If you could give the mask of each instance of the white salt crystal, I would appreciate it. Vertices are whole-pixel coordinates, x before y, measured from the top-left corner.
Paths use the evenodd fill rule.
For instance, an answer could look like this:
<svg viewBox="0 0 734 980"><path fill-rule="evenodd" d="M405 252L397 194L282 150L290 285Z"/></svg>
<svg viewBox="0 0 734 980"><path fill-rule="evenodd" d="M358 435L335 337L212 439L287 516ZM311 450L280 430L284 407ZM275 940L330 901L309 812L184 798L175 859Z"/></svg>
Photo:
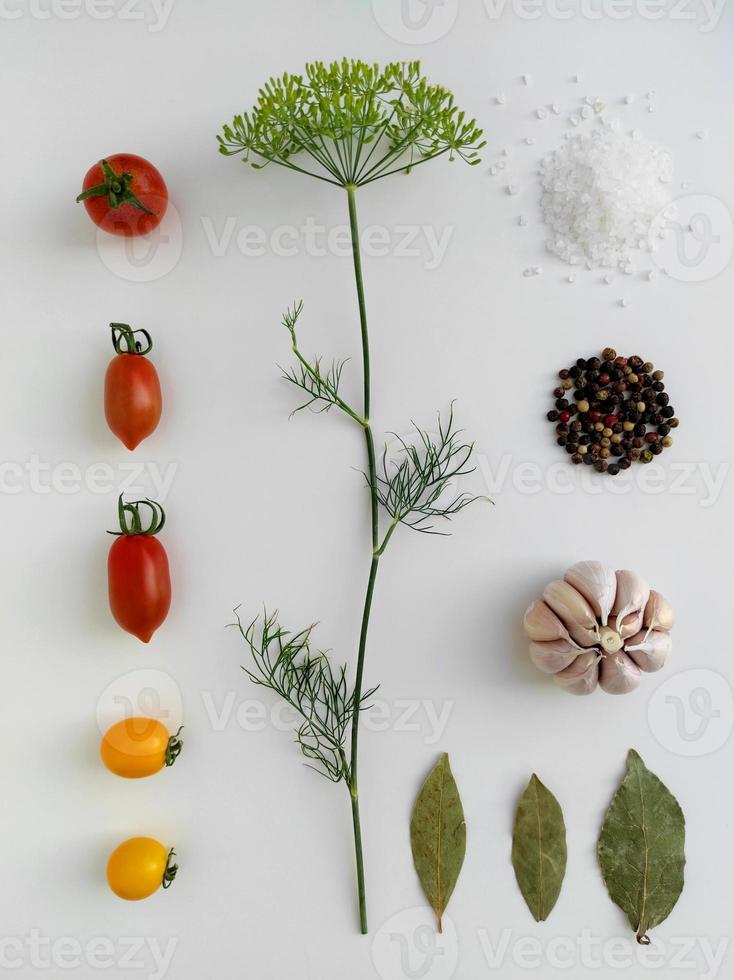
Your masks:
<svg viewBox="0 0 734 980"><path fill-rule="evenodd" d="M532 82L532 75L528 73L524 73L526 74L523 74L522 79L524 85L529 86Z"/></svg>
<svg viewBox="0 0 734 980"><path fill-rule="evenodd" d="M536 111L536 115L538 119L545 119L547 116L547 112L545 108L539 107Z"/></svg>
<svg viewBox="0 0 734 980"><path fill-rule="evenodd" d="M506 96L504 92L500 92L495 96L495 100L496 104L501 105L506 105Z"/></svg>
<svg viewBox="0 0 734 980"><path fill-rule="evenodd" d="M528 220L526 215L522 214L518 217L518 225L523 227L527 225L528 224Z"/></svg>
<svg viewBox="0 0 734 980"><path fill-rule="evenodd" d="M561 108L559 104L555 103L553 103L551 107L553 114L558 115L560 114L561 110Z"/></svg>
<svg viewBox="0 0 734 980"><path fill-rule="evenodd" d="M517 184L511 182L507 186L506 190L509 195L513 196L517 194L519 190L519 188Z"/></svg>
<svg viewBox="0 0 734 980"><path fill-rule="evenodd" d="M665 225L661 212L670 204L669 182L673 168L672 156L661 147L643 138L639 131L631 136L610 124L578 135L562 143L557 150L543 158L539 174L542 191L541 208L544 220L551 233L545 248L571 264L585 263L588 268L618 268L628 275L634 272L630 254L660 235Z"/></svg>

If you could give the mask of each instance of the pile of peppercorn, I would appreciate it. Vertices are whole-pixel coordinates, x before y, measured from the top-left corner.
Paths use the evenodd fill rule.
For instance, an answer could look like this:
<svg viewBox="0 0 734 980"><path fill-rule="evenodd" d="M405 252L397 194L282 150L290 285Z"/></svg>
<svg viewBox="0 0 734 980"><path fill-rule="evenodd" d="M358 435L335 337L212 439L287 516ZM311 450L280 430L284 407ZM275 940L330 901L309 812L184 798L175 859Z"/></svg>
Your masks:
<svg viewBox="0 0 734 980"><path fill-rule="evenodd" d="M605 347L600 358L578 359L574 366L559 371L560 385L554 389L555 408L547 413L548 420L556 424L557 441L571 457L572 463L593 465L596 470L614 475L629 468L633 462L649 463L673 442L670 431L680 425L663 384L664 373L637 355L629 357L618 356L614 349Z"/></svg>

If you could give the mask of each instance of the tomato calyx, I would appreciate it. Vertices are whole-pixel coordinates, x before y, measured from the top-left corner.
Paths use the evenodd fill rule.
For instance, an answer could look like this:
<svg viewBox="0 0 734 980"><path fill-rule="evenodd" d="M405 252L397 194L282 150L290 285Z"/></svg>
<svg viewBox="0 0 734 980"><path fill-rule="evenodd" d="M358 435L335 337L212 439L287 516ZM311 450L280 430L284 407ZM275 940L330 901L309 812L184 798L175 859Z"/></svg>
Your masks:
<svg viewBox="0 0 734 980"><path fill-rule="evenodd" d="M172 861L176 854L174 848L171 848L169 852L162 879L162 888L167 889L173 882L179 869L178 864Z"/></svg>
<svg viewBox="0 0 734 980"><path fill-rule="evenodd" d="M142 500L125 503L121 493L118 499L118 514L120 526L120 531L108 531L107 533L116 536L152 536L158 533L163 527L165 523L165 513L160 504L147 498ZM144 527L140 511L141 505L150 509L150 523Z"/></svg>
<svg viewBox="0 0 734 980"><path fill-rule="evenodd" d="M117 354L130 354L144 356L152 350L152 338L149 332L144 329L133 330L128 324L120 323L110 323L113 346ZM134 338L140 334L144 339L144 344Z"/></svg>
<svg viewBox="0 0 734 980"><path fill-rule="evenodd" d="M183 740L178 737L184 726L180 726L177 732L169 738L165 754L165 766L169 767L173 765L181 752L183 745Z"/></svg>
<svg viewBox="0 0 734 980"><path fill-rule="evenodd" d="M124 204L130 204L137 208L145 214L154 215L153 211L144 206L131 189L133 176L130 172L126 171L118 175L106 160L101 160L100 164L104 177L104 182L88 189L77 196L76 202L79 203L93 197L106 197L110 208L114 210Z"/></svg>

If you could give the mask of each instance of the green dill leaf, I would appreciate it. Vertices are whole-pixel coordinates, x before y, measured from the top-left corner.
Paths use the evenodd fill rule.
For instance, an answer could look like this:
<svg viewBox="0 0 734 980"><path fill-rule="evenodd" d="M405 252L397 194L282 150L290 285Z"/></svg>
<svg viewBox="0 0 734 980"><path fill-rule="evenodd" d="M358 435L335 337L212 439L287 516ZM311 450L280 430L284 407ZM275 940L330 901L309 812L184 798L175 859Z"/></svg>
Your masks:
<svg viewBox="0 0 734 980"><path fill-rule="evenodd" d="M257 103L250 112L235 116L231 125L225 125L217 138L221 154L237 155L259 167L274 163L339 186L360 186L399 171L407 172L419 164L447 153L449 159L459 158L472 165L479 162L479 152L485 144L476 122L456 107L452 93L421 75L420 62L395 62L383 67L345 59L329 64L318 62L306 64L303 74L271 78L259 91Z"/></svg>

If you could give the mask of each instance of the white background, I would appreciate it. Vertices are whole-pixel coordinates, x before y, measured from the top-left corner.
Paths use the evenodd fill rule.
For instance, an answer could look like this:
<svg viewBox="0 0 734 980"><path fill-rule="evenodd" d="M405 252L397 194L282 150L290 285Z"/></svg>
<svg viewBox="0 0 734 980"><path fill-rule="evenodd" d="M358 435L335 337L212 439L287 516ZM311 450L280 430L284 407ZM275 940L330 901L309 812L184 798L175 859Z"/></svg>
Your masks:
<svg viewBox="0 0 734 980"><path fill-rule="evenodd" d="M455 23L433 43L409 44L420 32L382 30L368 0L244 3L176 1L163 24L149 4L112 5L105 20L85 9L7 2L0 25L4 130L2 149L3 220L2 462L114 466L113 486L40 487L4 466L2 500L2 878L0 917L5 968L18 975L95 977L102 969L72 945L107 936L114 944L112 975L153 975L149 945L130 971L120 959L120 936L176 943L168 977L352 978L587 976L576 953L565 970L547 962L550 941L588 931L601 942L631 936L622 915L608 899L594 859L598 828L632 745L678 796L688 821L686 889L672 916L653 933L665 975L705 976L700 945L675 969L675 941L718 943L731 937L731 643L727 624L731 601L731 269L697 284L635 276L606 286L592 273L566 284L567 267L545 253L532 172L540 152L557 144L584 95L598 96L676 154L675 184L732 205L732 11L707 32L701 6L688 5L698 18L625 16L519 17L510 6L493 19L480 0L462 0ZM272 230L313 220L331 228L347 221L343 192L274 168L258 173L216 153L219 126L250 106L263 79L311 60L344 55L379 61L416 57L483 126L489 143L481 168L441 161L359 192L362 225L449 227L451 244L435 269L420 254L365 258L377 433L406 432L410 417L427 426L452 398L485 466L466 486L494 498L461 514L447 539L397 532L379 572L366 674L393 721L384 732L363 730L361 775L371 937L356 934L348 795L306 769L284 726L238 720L237 707L259 695L240 671L244 645L226 626L237 603L252 616L265 601L296 627L318 619L320 644L352 663L369 554L360 434L335 415L287 417L297 403L274 366L289 359L279 314L296 297L306 302L302 331L305 350L355 357L344 373L348 391L359 392L358 326L350 259L306 253L247 256L232 242L217 256L211 244L228 221ZM669 598L678 613L673 661L628 698L571 698L530 667L520 625L523 608L569 564L586 557L636 569ZM655 481L620 495L566 463L544 418L557 369L608 344L661 366L682 425ZM164 504L175 597L168 620L146 648L116 627L107 610L105 563L122 465L131 460L176 470ZM449 751L469 824L467 859L447 915L459 938L428 964L414 947L401 969L399 934L412 945L424 902L411 862L407 822L418 787L440 751ZM174 205L146 282L101 239L74 197L91 162L117 151L139 152L162 169ZM99 730L131 670L149 669L173 722L180 691L187 744L175 769L136 784L114 778L97 761ZM535 770L564 804L569 840L569 870L559 904L547 924L534 924L515 885L509 857L514 802ZM150 329L166 402L160 428L131 457L105 428L101 401L111 319ZM176 846L182 870L173 888L137 905L115 899L103 880L107 855L120 839L146 833ZM660 684L693 668L705 668L704 685L720 715L698 741L680 738ZM71 939L70 968L35 962L25 941L32 929L47 940ZM437 739L422 707L406 725L397 724L405 698L451 712ZM511 199L487 168L505 146L521 192ZM697 730L692 674L676 680L685 732ZM540 941L535 968L521 967L513 950L524 936ZM488 964L481 942L499 943L505 929L510 947L499 967ZM700 474L722 467L723 489L711 496ZM699 467L678 493L672 478L684 462ZM516 468L530 462L541 483L523 487ZM561 493L547 480L557 462L571 492ZM534 109L556 101L562 116L536 120ZM510 468L499 486L486 483L507 453ZM609 951L594 975L618 975ZM544 275L527 280L521 270L539 263ZM731 975L734 950L729 950L719 975Z"/></svg>

